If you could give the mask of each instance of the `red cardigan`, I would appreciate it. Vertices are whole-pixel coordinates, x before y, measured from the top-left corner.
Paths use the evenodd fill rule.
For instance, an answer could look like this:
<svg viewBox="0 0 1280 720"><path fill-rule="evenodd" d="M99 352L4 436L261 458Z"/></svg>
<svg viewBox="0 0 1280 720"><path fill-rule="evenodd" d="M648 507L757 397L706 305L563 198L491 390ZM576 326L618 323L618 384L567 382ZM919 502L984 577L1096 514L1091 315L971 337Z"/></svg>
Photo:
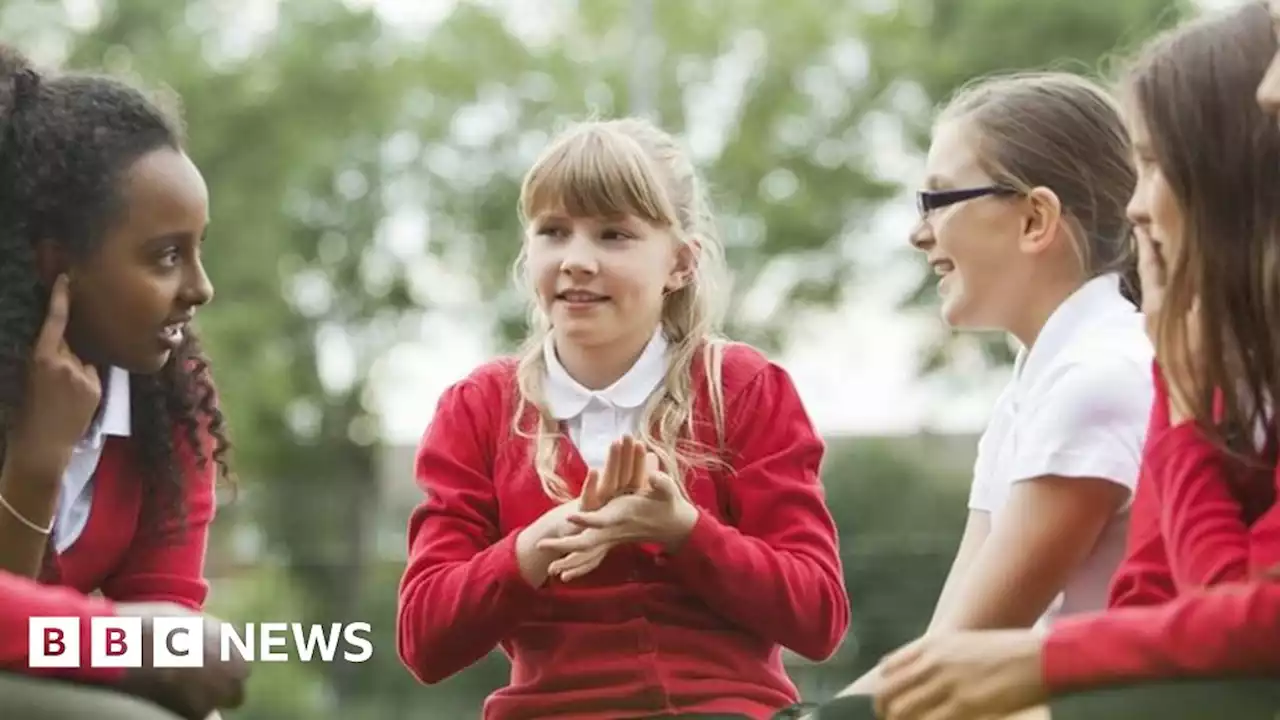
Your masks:
<svg viewBox="0 0 1280 720"><path fill-rule="evenodd" d="M1280 677L1280 581L1265 582L1229 583L1182 596L1158 607L1126 607L1095 614L1066 617L1054 625L1043 645L1043 675L1052 694L1116 685L1183 677Z"/></svg>
<svg viewBox="0 0 1280 720"><path fill-rule="evenodd" d="M850 618L836 531L818 477L824 449L786 372L746 346L730 345L723 366L728 456L735 473L691 471L685 483L701 514L687 541L671 556L645 545L616 547L593 573L568 585L555 580L533 588L520 574L515 555L516 533L553 507L530 463L531 442L511 432L510 418L516 405L513 361L487 363L444 393L416 456L416 477L426 496L409 521L409 556L399 593L397 644L402 663L423 683L436 683L464 669L500 645L512 661L511 683L486 700L485 720L601 718L618 714L733 713L762 718L797 701L797 691L782 667L782 646L817 661L831 657L846 633ZM575 448L562 442L558 470L577 493L588 470ZM707 393L697 373L695 418L700 440L714 446L715 432L706 411Z"/></svg>
<svg viewBox="0 0 1280 720"><path fill-rule="evenodd" d="M1280 472L1276 467L1248 478L1248 489L1237 495L1227 483L1223 456L1188 422L1170 428L1167 387L1157 366L1155 373L1156 391L1142 472L1131 514L1127 555L1112 580L1110 606L1119 610L1062 621L1051 630L1045 649L1045 677L1050 686L1060 688L1124 679L1161 678L1173 672L1249 669L1274 672L1280 647L1280 629L1275 620L1257 622L1265 607L1279 613L1274 586L1221 596L1203 595L1206 587L1249 580L1274 567L1280 567L1280 504L1275 501ZM1236 650L1221 639L1246 637L1250 640ZM1270 643L1271 654L1252 652L1258 642ZM1162 606L1145 612L1139 606Z"/></svg>
<svg viewBox="0 0 1280 720"><path fill-rule="evenodd" d="M74 544L59 556L49 543L44 570L38 581L0 571L0 670L106 684L121 678L124 669L89 668L90 648L88 641L91 617L114 615L116 602L170 602L201 611L209 589L204 573L208 528L214 514L214 470L211 462L207 469L197 469L186 452L177 460L190 476L186 500L188 522L185 534L159 538L153 533L138 532L142 495L131 453L133 438L108 436L93 481L93 499L86 525ZM64 669L28 668L28 618L32 616L77 616L81 618L81 667ZM188 447L178 442L174 448Z"/></svg>
<svg viewBox="0 0 1280 720"><path fill-rule="evenodd" d="M1154 372L1156 393L1140 479L1131 515L1127 554L1113 578L1109 603L1112 607L1159 604L1189 590L1228 581L1244 580L1280 563L1280 504L1276 504L1277 468L1248 478L1248 489L1238 498L1227 483L1220 452L1189 422L1170 428L1167 387L1157 366Z"/></svg>

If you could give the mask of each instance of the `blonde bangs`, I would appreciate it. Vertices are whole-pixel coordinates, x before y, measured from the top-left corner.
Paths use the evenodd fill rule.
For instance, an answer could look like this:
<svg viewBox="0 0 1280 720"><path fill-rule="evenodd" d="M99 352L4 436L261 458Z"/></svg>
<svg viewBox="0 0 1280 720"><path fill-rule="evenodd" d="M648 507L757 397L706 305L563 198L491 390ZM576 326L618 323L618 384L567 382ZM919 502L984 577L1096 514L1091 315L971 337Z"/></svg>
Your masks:
<svg viewBox="0 0 1280 720"><path fill-rule="evenodd" d="M591 127L568 135L541 157L527 175L521 190L520 211L526 222L544 213L565 213L573 217L605 217L636 216L658 226L676 226L674 212L659 176L641 145L627 135L602 127Z"/></svg>

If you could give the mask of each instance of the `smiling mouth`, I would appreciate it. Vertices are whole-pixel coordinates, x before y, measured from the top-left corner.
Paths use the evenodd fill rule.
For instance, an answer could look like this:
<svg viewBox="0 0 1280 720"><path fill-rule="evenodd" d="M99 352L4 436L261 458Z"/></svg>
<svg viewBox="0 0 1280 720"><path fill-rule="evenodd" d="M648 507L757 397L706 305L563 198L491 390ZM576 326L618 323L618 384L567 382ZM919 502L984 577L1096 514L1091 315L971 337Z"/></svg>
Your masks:
<svg viewBox="0 0 1280 720"><path fill-rule="evenodd" d="M948 260L934 260L928 264L936 276L943 277L956 269L954 263Z"/></svg>
<svg viewBox="0 0 1280 720"><path fill-rule="evenodd" d="M188 320L183 320L162 327L159 333L161 341L172 348L177 348L182 342L185 337L185 333L189 322Z"/></svg>
<svg viewBox="0 0 1280 720"><path fill-rule="evenodd" d="M586 304L603 302L610 299L606 296L583 290L567 290L556 294L556 299L573 304Z"/></svg>

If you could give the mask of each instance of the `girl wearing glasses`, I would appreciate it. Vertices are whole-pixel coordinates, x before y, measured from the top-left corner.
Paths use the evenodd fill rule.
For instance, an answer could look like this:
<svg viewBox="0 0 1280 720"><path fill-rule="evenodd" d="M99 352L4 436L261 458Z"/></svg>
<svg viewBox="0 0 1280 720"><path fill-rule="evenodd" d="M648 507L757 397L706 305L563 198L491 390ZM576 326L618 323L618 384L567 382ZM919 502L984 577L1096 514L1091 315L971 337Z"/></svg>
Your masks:
<svg viewBox="0 0 1280 720"><path fill-rule="evenodd" d="M1012 379L998 401L978 448L966 530L928 629L1019 627L1050 623L1057 616L1105 607L1109 580L1124 552L1127 504L1134 490L1152 398L1152 350L1141 315L1126 290L1136 287L1125 207L1135 181L1125 126L1115 104L1104 91L1079 76L1057 73L1011 76L985 81L964 89L941 114L928 157L927 189L918 195L923 217L910 239L938 276L943 316L953 328L1006 331L1020 344Z"/></svg>
<svg viewBox="0 0 1280 720"><path fill-rule="evenodd" d="M963 89L939 116L928 157L926 190L919 193L921 220L910 237L938 276L943 317L952 328L1005 331L1021 344L1011 380L999 398L978 447L966 528L927 632L966 628L1024 627L1049 624L1055 617L1105 607L1110 577L1124 554L1127 508L1137 480L1140 457L1153 396L1152 371L1153 352L1131 292L1136 285L1125 206L1136 181L1125 126L1112 100L1091 82L1070 74L1044 73L991 78ZM844 691L844 695L871 693L878 683L874 670Z"/></svg>

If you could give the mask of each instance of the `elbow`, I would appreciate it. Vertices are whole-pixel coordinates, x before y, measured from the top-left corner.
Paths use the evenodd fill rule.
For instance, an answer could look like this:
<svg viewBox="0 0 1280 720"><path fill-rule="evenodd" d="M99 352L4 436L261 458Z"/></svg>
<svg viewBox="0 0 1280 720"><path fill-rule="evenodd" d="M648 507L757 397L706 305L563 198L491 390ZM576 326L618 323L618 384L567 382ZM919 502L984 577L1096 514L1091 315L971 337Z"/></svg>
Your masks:
<svg viewBox="0 0 1280 720"><path fill-rule="evenodd" d="M448 662L447 653L432 652L431 648L438 648L439 644L429 637L424 637L406 629L403 623L397 630L397 652L401 663L418 682L425 685L434 685L450 677L457 670Z"/></svg>
<svg viewBox="0 0 1280 720"><path fill-rule="evenodd" d="M423 619L430 617L420 609L417 603L402 600L397 614L396 635L396 645L398 657L401 663L418 682L427 685L438 684L460 669L450 662L451 655L447 650L448 640L442 636L441 629Z"/></svg>
<svg viewBox="0 0 1280 720"><path fill-rule="evenodd" d="M810 662L817 663L823 663L831 659L836 653L843 643L844 637L840 637L816 639L798 647L792 648L794 652Z"/></svg>
<svg viewBox="0 0 1280 720"><path fill-rule="evenodd" d="M846 634L844 628L836 632L833 627L832 632L815 632L813 636L795 644L791 649L797 654L811 662L822 663L831 659L843 644Z"/></svg>
<svg viewBox="0 0 1280 720"><path fill-rule="evenodd" d="M851 616L848 598L842 589L836 587L835 594L821 611L811 616L819 620L804 633L805 637L791 648L795 652L811 662L820 663L831 659L838 651L847 637L851 622Z"/></svg>
<svg viewBox="0 0 1280 720"><path fill-rule="evenodd" d="M446 667L440 662L440 658L433 658L429 653L410 651L402 649L400 653L401 662L417 682L424 685L434 685L440 683L452 675L452 671Z"/></svg>

